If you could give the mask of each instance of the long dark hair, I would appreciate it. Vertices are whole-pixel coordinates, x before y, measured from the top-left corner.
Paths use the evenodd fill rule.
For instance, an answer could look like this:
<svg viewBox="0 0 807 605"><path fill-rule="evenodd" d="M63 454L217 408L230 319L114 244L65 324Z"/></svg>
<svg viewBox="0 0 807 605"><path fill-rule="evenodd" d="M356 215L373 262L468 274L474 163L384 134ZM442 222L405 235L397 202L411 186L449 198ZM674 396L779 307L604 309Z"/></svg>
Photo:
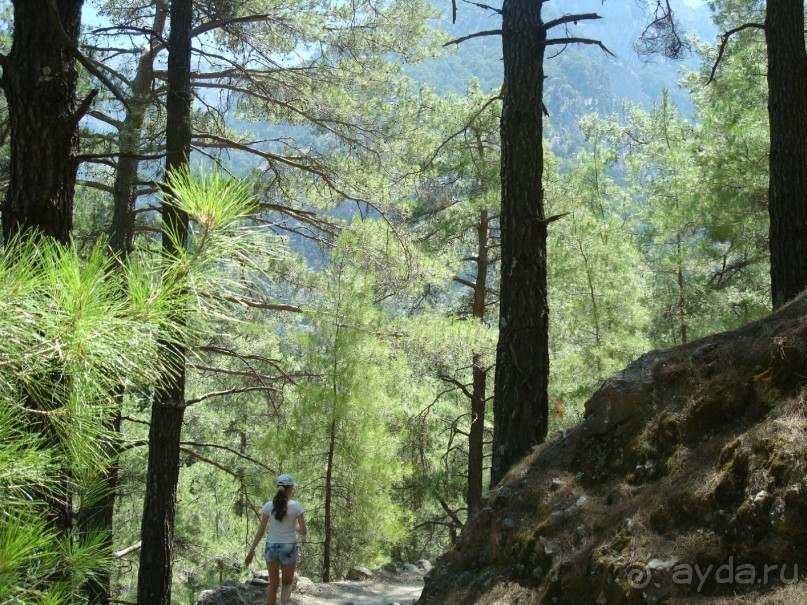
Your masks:
<svg viewBox="0 0 807 605"><path fill-rule="evenodd" d="M273 514L278 521L282 521L287 513L287 507L289 499L286 492L287 486L280 486L273 500Z"/></svg>

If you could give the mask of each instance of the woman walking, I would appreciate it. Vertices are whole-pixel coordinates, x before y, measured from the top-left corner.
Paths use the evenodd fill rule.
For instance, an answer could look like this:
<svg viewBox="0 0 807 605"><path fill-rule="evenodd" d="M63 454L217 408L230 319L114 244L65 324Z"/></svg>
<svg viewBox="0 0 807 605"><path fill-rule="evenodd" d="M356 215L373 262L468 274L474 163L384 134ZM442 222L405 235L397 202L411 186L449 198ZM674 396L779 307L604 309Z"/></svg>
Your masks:
<svg viewBox="0 0 807 605"><path fill-rule="evenodd" d="M254 539L245 559L245 565L249 566L253 559L255 550L269 523L269 528L265 548L265 557L270 582L267 594L267 605L277 605L277 589L282 579L280 605L288 605L291 593L293 579L298 556L297 533L304 536L307 532L303 515L304 509L302 505L291 497L297 485L289 474L281 474L277 480L277 494L261 508L262 518Z"/></svg>

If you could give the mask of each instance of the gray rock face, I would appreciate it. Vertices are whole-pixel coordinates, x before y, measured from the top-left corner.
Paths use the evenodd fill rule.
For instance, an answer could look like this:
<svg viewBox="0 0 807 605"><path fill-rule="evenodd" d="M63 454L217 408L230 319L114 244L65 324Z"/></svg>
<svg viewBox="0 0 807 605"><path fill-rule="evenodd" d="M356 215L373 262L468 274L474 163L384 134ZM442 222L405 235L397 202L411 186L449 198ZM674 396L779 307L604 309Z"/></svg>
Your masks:
<svg viewBox="0 0 807 605"><path fill-rule="evenodd" d="M373 577L373 573L368 569L364 567L360 566L355 566L349 570L347 574L347 579L353 581L360 581L369 579Z"/></svg>
<svg viewBox="0 0 807 605"><path fill-rule="evenodd" d="M415 562L416 566L425 572L427 572L431 571L432 567L433 567L430 561L426 560L419 560Z"/></svg>
<svg viewBox="0 0 807 605"><path fill-rule="evenodd" d="M306 577L300 576L296 582L295 592L302 594L311 594L316 593L318 589L315 583L310 579Z"/></svg>
<svg viewBox="0 0 807 605"><path fill-rule="evenodd" d="M592 435L603 435L609 432L616 426L639 413L646 394L653 382L653 370L657 363L669 355L669 350L653 350L643 355L620 372L607 379L585 404L585 417L582 427L585 434Z"/></svg>
<svg viewBox="0 0 807 605"><path fill-rule="evenodd" d="M215 589L203 591L199 596L195 605L245 605L249 602L244 599L244 596L238 586L221 586Z"/></svg>
<svg viewBox="0 0 807 605"><path fill-rule="evenodd" d="M254 573L253 579L246 583L240 583L229 581L222 586L203 591L197 598L195 605L266 605L266 590L269 583L268 572L262 570ZM316 586L310 579L295 574L293 584L301 594L306 593L316 592Z"/></svg>

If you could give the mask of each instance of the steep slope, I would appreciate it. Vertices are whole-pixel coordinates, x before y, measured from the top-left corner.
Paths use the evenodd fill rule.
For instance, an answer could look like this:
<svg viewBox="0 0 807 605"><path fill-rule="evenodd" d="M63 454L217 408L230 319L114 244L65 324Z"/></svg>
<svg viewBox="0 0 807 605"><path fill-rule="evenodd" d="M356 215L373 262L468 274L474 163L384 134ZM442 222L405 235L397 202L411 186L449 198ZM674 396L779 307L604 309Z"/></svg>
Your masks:
<svg viewBox="0 0 807 605"><path fill-rule="evenodd" d="M484 507L467 524L455 548L442 557L427 579L420 605L553 603L558 604L807 602L807 583L791 586L807 568L807 362L807 297L803 297L758 322L673 349L648 353L607 381L586 405L586 419L572 430L554 437L519 464L488 497Z"/></svg>

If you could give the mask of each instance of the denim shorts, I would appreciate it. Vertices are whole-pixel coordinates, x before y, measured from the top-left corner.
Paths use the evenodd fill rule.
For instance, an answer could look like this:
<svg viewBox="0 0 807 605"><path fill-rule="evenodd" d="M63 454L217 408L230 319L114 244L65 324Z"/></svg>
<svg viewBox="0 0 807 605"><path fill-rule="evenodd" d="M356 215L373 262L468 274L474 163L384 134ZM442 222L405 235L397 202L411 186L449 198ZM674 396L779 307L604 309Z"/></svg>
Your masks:
<svg viewBox="0 0 807 605"><path fill-rule="evenodd" d="M290 565L297 562L298 554L298 547L297 543L266 543L264 556L267 563L275 561L279 561L281 565Z"/></svg>

